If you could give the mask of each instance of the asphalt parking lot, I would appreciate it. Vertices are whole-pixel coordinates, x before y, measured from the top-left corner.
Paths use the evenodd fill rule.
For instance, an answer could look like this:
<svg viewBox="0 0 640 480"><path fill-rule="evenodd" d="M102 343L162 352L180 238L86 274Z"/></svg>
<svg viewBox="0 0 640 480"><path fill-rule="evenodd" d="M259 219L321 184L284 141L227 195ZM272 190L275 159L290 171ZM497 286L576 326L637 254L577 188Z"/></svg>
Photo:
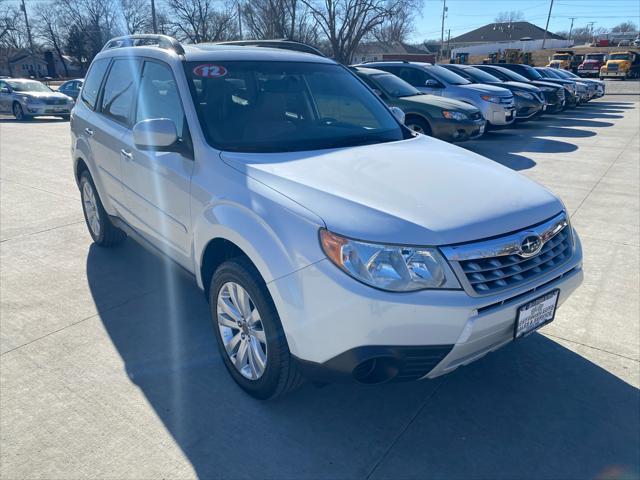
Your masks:
<svg viewBox="0 0 640 480"><path fill-rule="evenodd" d="M562 197L584 244L585 284L561 307L554 322L533 335L450 374L428 382L377 386L331 385L320 388L307 384L286 398L260 403L244 394L231 380L218 356L204 297L190 280L131 241L109 252L92 246L84 222L70 163L68 122L44 119L20 124L9 118L0 118L0 266L0 479L138 478L381 478L548 478L638 478L640 474L640 170L640 82L607 82L610 94L581 108L496 132L462 146L516 170L545 185Z"/></svg>

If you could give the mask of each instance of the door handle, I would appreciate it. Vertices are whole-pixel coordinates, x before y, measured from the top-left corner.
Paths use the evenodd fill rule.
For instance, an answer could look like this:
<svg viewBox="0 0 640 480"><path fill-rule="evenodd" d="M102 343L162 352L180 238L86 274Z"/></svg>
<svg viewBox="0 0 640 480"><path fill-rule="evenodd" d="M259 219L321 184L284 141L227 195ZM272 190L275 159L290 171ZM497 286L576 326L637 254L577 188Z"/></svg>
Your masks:
<svg viewBox="0 0 640 480"><path fill-rule="evenodd" d="M130 151L123 149L121 149L121 155L128 160L132 160L133 158L133 153Z"/></svg>
<svg viewBox="0 0 640 480"><path fill-rule="evenodd" d="M93 130L90 128L85 128L84 130L87 135L92 136L94 135L94 130Z"/></svg>

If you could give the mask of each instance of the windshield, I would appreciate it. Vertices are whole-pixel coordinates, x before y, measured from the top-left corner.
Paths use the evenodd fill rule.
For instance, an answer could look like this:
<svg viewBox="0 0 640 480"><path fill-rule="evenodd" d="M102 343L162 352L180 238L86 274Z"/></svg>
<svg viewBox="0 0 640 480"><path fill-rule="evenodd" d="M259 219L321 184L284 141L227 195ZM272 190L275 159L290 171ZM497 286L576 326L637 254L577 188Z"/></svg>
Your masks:
<svg viewBox="0 0 640 480"><path fill-rule="evenodd" d="M556 60L568 60L570 59L570 55L566 54L555 54L557 55L553 55L553 59Z"/></svg>
<svg viewBox="0 0 640 480"><path fill-rule="evenodd" d="M50 88L43 84L39 82L33 81L6 81L6 82L14 92L53 92Z"/></svg>
<svg viewBox="0 0 640 480"><path fill-rule="evenodd" d="M476 68L470 67L468 68L464 68L463 71L480 83L495 83L500 82L500 79L486 72Z"/></svg>
<svg viewBox="0 0 640 480"><path fill-rule="evenodd" d="M562 76L559 74L553 69L546 69L542 70L543 69L537 71L544 77L551 78L562 79Z"/></svg>
<svg viewBox="0 0 640 480"><path fill-rule="evenodd" d="M447 84L460 85L464 85L471 84L471 82L456 74L440 66L434 65L434 66L427 67L427 72L440 81Z"/></svg>
<svg viewBox="0 0 640 480"><path fill-rule="evenodd" d="M506 76L512 81L522 82L527 83L529 82L529 79L513 71L501 67L497 67L502 74Z"/></svg>
<svg viewBox="0 0 640 480"><path fill-rule="evenodd" d="M373 80L389 95L395 98L412 96L423 94L421 92L411 85L393 74L384 74L378 74L372 75Z"/></svg>
<svg viewBox="0 0 640 480"><path fill-rule="evenodd" d="M627 54L613 54L609 56L610 61L611 60L629 60L630 58L631 57Z"/></svg>
<svg viewBox="0 0 640 480"><path fill-rule="evenodd" d="M527 65L523 65L523 67L532 80L539 80L543 78L543 76L535 69L534 68Z"/></svg>
<svg viewBox="0 0 640 480"><path fill-rule="evenodd" d="M600 61L600 62L604 61L605 55L606 54L588 54L585 56L585 60L589 60Z"/></svg>
<svg viewBox="0 0 640 480"><path fill-rule="evenodd" d="M276 152L324 149L396 141L405 138L401 126L380 100L344 67L334 64L290 62L259 62L232 61L212 63L185 62L185 71L201 125L209 144L220 150L246 152Z"/></svg>

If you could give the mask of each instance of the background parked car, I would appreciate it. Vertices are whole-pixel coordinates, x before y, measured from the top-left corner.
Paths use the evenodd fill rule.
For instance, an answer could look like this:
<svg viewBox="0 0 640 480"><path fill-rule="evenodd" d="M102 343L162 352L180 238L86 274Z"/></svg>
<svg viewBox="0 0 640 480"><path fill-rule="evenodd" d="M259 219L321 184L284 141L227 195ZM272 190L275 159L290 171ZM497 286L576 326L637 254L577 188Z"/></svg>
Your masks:
<svg viewBox="0 0 640 480"><path fill-rule="evenodd" d="M506 89L490 85L473 84L467 80L441 66L422 63L400 62L372 62L362 66L384 70L398 76L422 92L454 99L469 103L479 109L489 125L499 126L508 125L515 121L515 104L512 93Z"/></svg>
<svg viewBox="0 0 640 480"><path fill-rule="evenodd" d="M448 141L462 141L479 137L485 132L485 121L480 111L473 106L466 103L422 93L414 87L393 74L379 70L361 67L351 68L388 106L401 108L405 114L405 125L414 131Z"/></svg>
<svg viewBox="0 0 640 480"><path fill-rule="evenodd" d="M613 78L617 78L624 80L627 78L635 78L640 77L640 53L632 51L621 51L617 52L614 52L609 55L606 64L601 68L599 76L601 81L604 77Z"/></svg>
<svg viewBox="0 0 640 480"><path fill-rule="evenodd" d="M552 81L560 80L564 82L572 82L574 91L578 102L578 104L586 102L595 96L595 86L590 87L587 83L580 81L582 79L570 79L565 77L559 73L559 69L557 69L546 67L536 67L536 71L546 78Z"/></svg>
<svg viewBox="0 0 640 480"><path fill-rule="evenodd" d="M598 98L602 97L605 93L605 82L595 79L583 78L570 71L561 70L556 72L566 79L572 79L585 84L589 86L591 98Z"/></svg>
<svg viewBox="0 0 640 480"><path fill-rule="evenodd" d="M7 113L12 113L17 120L28 120L35 116L58 116L67 120L70 118L70 112L74 105L73 99L59 92L55 92L42 83L34 80L22 79L6 79L0 81L0 112Z"/></svg>
<svg viewBox="0 0 640 480"><path fill-rule="evenodd" d="M557 84L565 88L565 106L570 107L575 107L579 102L578 96L576 94L576 88L574 82L553 78L543 77L535 68L528 65L518 64L501 64L501 66L508 69L516 72L530 80L546 81L547 82Z"/></svg>
<svg viewBox="0 0 640 480"><path fill-rule="evenodd" d="M539 88L529 84L510 81L504 82L492 75L469 65L463 65L451 64L442 66L459 75L473 83L478 83L497 86L508 89L513 93L516 106L516 119L522 121L529 119L543 112L545 105L544 95Z"/></svg>
<svg viewBox="0 0 640 480"><path fill-rule="evenodd" d="M84 80L82 79L77 79L73 80L70 80L63 83L58 89L58 91L76 100L79 94L83 84Z"/></svg>
<svg viewBox="0 0 640 480"><path fill-rule="evenodd" d="M566 99L565 90L562 86L552 83L539 80L531 80L511 70L495 65L475 65L474 67L491 74L504 82L513 81L527 84L535 86L541 89L544 95L544 98L547 105L546 113L556 113L564 109L566 104Z"/></svg>

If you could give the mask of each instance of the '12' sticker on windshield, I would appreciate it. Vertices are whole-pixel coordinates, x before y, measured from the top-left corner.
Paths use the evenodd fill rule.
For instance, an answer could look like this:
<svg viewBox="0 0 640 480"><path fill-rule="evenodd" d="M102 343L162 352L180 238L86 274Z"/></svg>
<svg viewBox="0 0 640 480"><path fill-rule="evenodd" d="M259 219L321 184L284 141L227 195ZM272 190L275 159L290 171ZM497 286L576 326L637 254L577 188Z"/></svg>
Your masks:
<svg viewBox="0 0 640 480"><path fill-rule="evenodd" d="M197 66L193 70L193 74L199 77L208 78L219 78L225 76L227 73L227 69L223 66L212 64L202 64Z"/></svg>

